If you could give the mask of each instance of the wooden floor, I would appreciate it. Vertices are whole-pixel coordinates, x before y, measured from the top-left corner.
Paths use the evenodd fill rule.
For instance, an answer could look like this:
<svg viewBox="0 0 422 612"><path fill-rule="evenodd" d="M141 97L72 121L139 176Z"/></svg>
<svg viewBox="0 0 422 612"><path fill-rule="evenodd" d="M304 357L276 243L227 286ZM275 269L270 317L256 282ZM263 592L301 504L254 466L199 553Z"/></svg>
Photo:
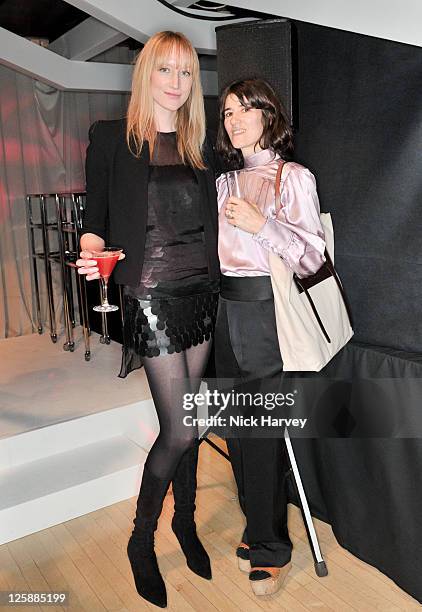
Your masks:
<svg viewBox="0 0 422 612"><path fill-rule="evenodd" d="M225 611L260 612L267 610L295 612L317 611L378 610L383 612L420 609L420 605L377 570L355 558L337 544L328 525L315 520L318 534L330 575L322 579L316 577L304 527L298 509L289 507L289 528L294 546L292 569L281 592L270 598L256 598L251 591L247 575L239 572L234 555L234 548L242 531L242 518L235 495L235 488L229 463L207 444L202 444L198 474L197 524L201 538L212 559L213 581L202 580L189 570L170 527L172 511L172 495L168 493L156 538L158 559L167 587L170 610L181 612L206 612ZM63 609L73 612L158 610L137 596L126 554L126 545L131 529L136 499L134 498L10 543L0 547L0 591L69 591L69 607L37 606L17 608L30 611Z"/></svg>

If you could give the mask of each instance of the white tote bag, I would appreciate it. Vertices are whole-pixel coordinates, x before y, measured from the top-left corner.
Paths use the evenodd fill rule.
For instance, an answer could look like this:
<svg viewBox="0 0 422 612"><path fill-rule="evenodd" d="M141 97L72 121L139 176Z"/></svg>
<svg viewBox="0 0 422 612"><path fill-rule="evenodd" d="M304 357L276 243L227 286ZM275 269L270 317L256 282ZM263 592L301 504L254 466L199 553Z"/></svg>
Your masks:
<svg viewBox="0 0 422 612"><path fill-rule="evenodd" d="M326 262L315 275L300 280L288 267L279 256L270 251L269 259L274 300L278 338L284 371L320 371L349 340L353 334L347 301L341 282L334 268L334 232L330 213L322 213L320 217L325 234L326 246ZM282 170L285 164L281 163L276 177L276 202L280 203L280 182Z"/></svg>

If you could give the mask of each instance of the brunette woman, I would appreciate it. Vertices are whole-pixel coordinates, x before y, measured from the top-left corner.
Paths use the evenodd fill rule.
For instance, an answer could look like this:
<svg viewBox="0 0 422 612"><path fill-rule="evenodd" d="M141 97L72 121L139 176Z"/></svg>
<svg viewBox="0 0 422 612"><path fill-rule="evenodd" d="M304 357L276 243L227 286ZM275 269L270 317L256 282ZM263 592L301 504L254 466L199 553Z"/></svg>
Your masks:
<svg viewBox="0 0 422 612"><path fill-rule="evenodd" d="M98 268L91 252L104 248L105 244L123 247L125 258L116 266L114 280L124 286L124 341L120 377L144 365L161 429L145 463L133 531L128 544L128 552L137 590L142 597L163 608L167 602L165 585L159 570L154 549L154 533L168 487L172 481L175 505L172 526L192 571L207 579L212 578L209 558L197 536L194 519L198 449L196 429L182 426L183 410L182 393L196 391L195 381L202 376L209 357L218 298L219 272L217 249L217 211L212 148L207 139L198 57L190 42L180 33L160 32L151 37L138 56L134 69L131 96L126 120L97 122L91 127L86 166L87 178L87 205L78 271L87 275L87 280L98 278Z"/></svg>
<svg viewBox="0 0 422 612"><path fill-rule="evenodd" d="M234 378L241 384L257 381L279 382L283 374L283 365L278 342L269 264L269 252L273 251L283 259L284 263L301 277L315 273L324 262L324 235L319 216L319 205L314 176L307 168L289 161L283 170L281 185L281 211L276 214L274 185L278 168L289 155L292 148L292 133L285 113L277 96L269 84L263 80L252 79L233 82L221 94L220 123L217 147L229 168L240 171L236 177L229 171L217 180L219 215L219 254L222 272L220 301L216 325L215 342L217 375L222 378ZM263 595L275 593L280 587L289 569L292 547L287 526L287 498L285 475L288 463L281 438L268 437L264 438L242 437L239 430L239 437L228 438L227 442L239 494L239 501L246 518L246 528L237 551L240 568L248 572L254 594ZM237 184L242 192L239 197L229 194L228 186Z"/></svg>

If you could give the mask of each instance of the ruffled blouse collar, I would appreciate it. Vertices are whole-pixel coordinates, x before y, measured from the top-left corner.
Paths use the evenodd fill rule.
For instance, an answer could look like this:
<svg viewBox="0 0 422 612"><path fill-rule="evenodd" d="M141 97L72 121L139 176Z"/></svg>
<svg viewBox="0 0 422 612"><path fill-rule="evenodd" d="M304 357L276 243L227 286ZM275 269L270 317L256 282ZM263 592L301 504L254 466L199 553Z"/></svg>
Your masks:
<svg viewBox="0 0 422 612"><path fill-rule="evenodd" d="M276 156L275 152L270 148L265 149L248 156L244 156L244 168L250 168L265 165L275 160Z"/></svg>

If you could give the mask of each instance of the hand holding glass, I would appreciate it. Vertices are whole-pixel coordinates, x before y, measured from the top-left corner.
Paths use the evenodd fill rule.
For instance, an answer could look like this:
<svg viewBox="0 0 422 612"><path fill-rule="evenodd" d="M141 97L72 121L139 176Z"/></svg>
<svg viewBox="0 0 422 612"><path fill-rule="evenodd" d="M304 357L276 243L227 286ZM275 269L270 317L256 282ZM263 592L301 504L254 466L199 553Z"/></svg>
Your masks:
<svg viewBox="0 0 422 612"><path fill-rule="evenodd" d="M228 194L229 198L233 196L240 198L242 197L241 192L239 185L239 180L240 174L237 170L226 172L226 178ZM233 218L233 213L229 210L227 200L226 202L225 213L228 218ZM232 225L233 229L237 230L236 225Z"/></svg>
<svg viewBox="0 0 422 612"><path fill-rule="evenodd" d="M92 257L96 262L100 276L101 300L101 305L93 307L93 310L99 312L111 312L116 311L120 308L115 305L110 305L108 301L107 288L108 290L108 280L111 275L116 264L122 252L123 248L111 247L106 247L101 251L92 251Z"/></svg>

